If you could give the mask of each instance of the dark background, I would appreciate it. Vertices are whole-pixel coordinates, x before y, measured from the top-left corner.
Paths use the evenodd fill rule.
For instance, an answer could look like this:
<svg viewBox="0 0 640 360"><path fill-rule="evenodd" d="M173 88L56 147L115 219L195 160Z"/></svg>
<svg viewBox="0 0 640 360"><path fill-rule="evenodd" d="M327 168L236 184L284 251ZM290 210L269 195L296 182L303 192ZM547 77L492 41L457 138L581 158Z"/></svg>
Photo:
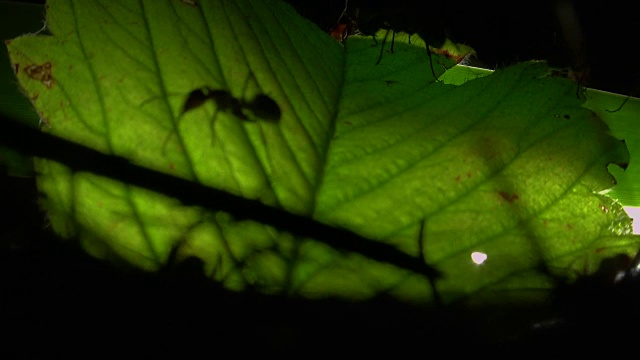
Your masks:
<svg viewBox="0 0 640 360"><path fill-rule="evenodd" d="M34 179L10 177L0 171L0 197L5 213L0 218L1 251L0 256L0 325L8 334L7 343L25 341L31 345L19 347L24 354L35 353L52 354L79 351L93 357L97 351L147 355L165 355L170 351L186 352L207 351L211 355L229 351L239 356L274 353L307 357L320 353L334 356L349 353L402 356L413 352L430 355L443 350L451 354L471 354L485 350L498 351L526 350L528 354L545 351L551 346L560 346L575 355L589 351L589 343L610 349L634 338L634 331L623 330L625 325L640 318L637 289L634 297L625 292L596 289L584 296L583 290L559 291L558 317L535 331L496 336L486 321L481 323L459 312L445 311L434 316L424 314L421 310L385 299L356 304L333 301L312 302L258 294L233 294L219 288L196 275L198 268L165 269L160 274L147 274L92 259L72 242L62 242L45 227L46 217L38 208ZM387 9L390 5L405 10L412 22L417 17L442 24L452 39L474 47L482 64L492 69L531 59L546 60L559 66L575 67L559 29L563 19L558 19L555 12L556 1L510 2L444 2L422 8L431 1L381 0L351 0L349 8ZM590 68L589 76L583 79L583 85L625 95L633 92L640 83L633 47L637 43L638 23L635 12L625 7L625 2L615 0L604 2L574 1L584 43L585 62ZM288 0L304 15L326 31L335 26L344 6L344 0ZM504 317L527 318L532 309L504 309L490 312Z"/></svg>
<svg viewBox="0 0 640 360"><path fill-rule="evenodd" d="M635 91L640 85L640 75L635 54L637 48L640 25L637 12L624 1L619 0L605 1L564 1L575 10L580 28L576 33L582 41L565 41L562 25L570 23L571 19L564 16L559 16L556 8L560 1L554 0L528 1L442 1L438 2L415 0L349 0L348 11L352 15L355 8L379 9L382 14L392 9L398 9L405 14L408 22L416 19L441 24L454 41L468 44L476 50L479 59L487 68L492 69L527 60L546 60L558 66L590 68L590 73L581 80L585 86L626 95ZM321 29L328 30L335 26L345 5L345 0L285 0L297 8L301 14L317 24ZM578 65L571 55L570 46L579 46L584 53L580 60L583 64Z"/></svg>
<svg viewBox="0 0 640 360"><path fill-rule="evenodd" d="M402 9L409 19L424 19L425 23L435 22L443 25L450 37L457 42L466 43L477 51L479 59L489 70L526 60L546 60L557 66L576 66L576 61L571 59L569 47L579 45L574 41L566 41L560 25L569 23L571 19L559 16L556 8L559 3L564 2L574 9L580 26L581 48L584 54L581 58L581 68L588 67L590 71L581 81L586 86L623 95L639 95L640 75L636 53L639 44L640 26L639 13L625 0L589 1L566 0L514 1L471 1L467 0L449 1L405 0L349 0L347 10L351 15L356 8L373 10ZM327 32L336 25L345 6L345 0L284 0L294 6L301 15L305 16ZM21 2L44 4L45 0L26 0Z"/></svg>

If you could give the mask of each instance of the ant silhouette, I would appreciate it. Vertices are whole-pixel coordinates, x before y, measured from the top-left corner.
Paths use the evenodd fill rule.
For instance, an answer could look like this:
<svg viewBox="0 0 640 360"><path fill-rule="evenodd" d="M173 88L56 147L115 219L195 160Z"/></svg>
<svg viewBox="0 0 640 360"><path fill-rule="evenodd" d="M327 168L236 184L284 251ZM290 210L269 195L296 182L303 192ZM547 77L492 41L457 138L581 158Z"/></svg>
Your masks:
<svg viewBox="0 0 640 360"><path fill-rule="evenodd" d="M189 111L199 107L209 100L213 100L217 106L217 111L224 111L232 114L238 118L247 121L253 121L243 110L248 110L256 117L264 120L276 122L280 120L281 116L281 111L275 100L264 94L258 94L250 101L236 98L227 90L215 90L208 87L204 87L192 91L188 96L183 106L181 114L182 115Z"/></svg>
<svg viewBox="0 0 640 360"><path fill-rule="evenodd" d="M439 81L434 71L431 47L438 48L442 47L447 39L443 21L433 17L427 21L416 10L421 7L411 3L387 5L386 3L369 2L366 6L356 6L352 16L347 14L347 0L344 9L336 27L331 32L335 39L341 36L343 41L350 33L356 33L367 36L372 36L374 42L373 46L377 46L376 34L380 28L387 31L382 41L380 54L376 64L380 64L384 51L384 47L390 31L392 36L390 52L394 54L395 32L403 32L409 34L409 43L411 43L411 35L416 34L424 40L432 74L437 81Z"/></svg>
<svg viewBox="0 0 640 360"><path fill-rule="evenodd" d="M234 97L228 90L214 89L207 87L203 87L194 90L189 93L182 108L181 117L186 113L202 106L209 100L213 101L216 105L216 109L211 121L212 130L218 111L222 111L230 114L244 121L254 121L255 118L272 122L278 122L281 117L281 110L277 103L270 96L263 94L258 94L252 100L248 101Z"/></svg>
<svg viewBox="0 0 640 360"><path fill-rule="evenodd" d="M219 111L224 112L244 121L254 122L258 120L262 120L270 122L278 122L282 115L281 110L276 101L266 94L258 94L250 100L234 97L229 90L223 89L214 89L207 86L190 91L180 111L177 122L180 122L183 116L187 113L203 106L207 101L214 101L216 108L211 120L212 134L213 132L213 126ZM174 133L177 129L173 129L169 134L165 140L165 144ZM249 76L243 87L243 93L248 84ZM139 106L141 106L153 99L149 99Z"/></svg>

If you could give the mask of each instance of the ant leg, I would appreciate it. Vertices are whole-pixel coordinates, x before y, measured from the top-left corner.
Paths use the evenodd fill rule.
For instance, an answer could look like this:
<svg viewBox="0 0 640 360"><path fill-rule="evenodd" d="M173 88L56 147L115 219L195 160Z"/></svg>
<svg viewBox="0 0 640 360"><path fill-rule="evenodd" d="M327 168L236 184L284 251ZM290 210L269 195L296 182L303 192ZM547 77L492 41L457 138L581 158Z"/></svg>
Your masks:
<svg viewBox="0 0 640 360"><path fill-rule="evenodd" d="M168 142L171 137L176 131L181 119L183 114L186 112L185 107L187 107L186 102L183 106L183 108L174 123L173 127L166 136L162 143L161 150L163 155L166 155L166 147ZM145 100L137 106L141 109L144 108L148 104L153 101L159 100L162 98L159 96L154 96ZM172 95L180 95L178 94L169 94Z"/></svg>
<svg viewBox="0 0 640 360"><path fill-rule="evenodd" d="M252 71L249 71L242 88L240 96L237 100L234 98L229 99L230 107L232 113L237 117L242 120L247 121L255 121L249 118L243 110L248 110L255 114L256 110L260 112L260 102L261 96L266 96L261 94L262 90L258 81ZM258 90L259 94L248 100L247 91L249 86L249 82L251 78L253 78L255 86Z"/></svg>
<svg viewBox="0 0 640 360"><path fill-rule="evenodd" d="M620 111L622 108L630 98L631 96L632 95L628 95L618 108L614 110L605 109L606 112L612 113Z"/></svg>
<svg viewBox="0 0 640 360"><path fill-rule="evenodd" d="M393 53L394 53L395 36L395 31L391 30L392 32L392 38L390 52Z"/></svg>
<svg viewBox="0 0 640 360"><path fill-rule="evenodd" d="M384 50L384 46L389 33L392 30L387 30L387 31L381 45L381 49L379 57L376 63L377 66L381 61L383 54Z"/></svg>
<svg viewBox="0 0 640 360"><path fill-rule="evenodd" d="M215 125L215 121L219 111L218 106L218 104L216 104L216 108L210 122L211 138L211 144L209 145L213 146L215 143L216 136Z"/></svg>
<svg viewBox="0 0 640 360"><path fill-rule="evenodd" d="M177 129L179 125L182 115L181 115L177 118L175 127L169 132L165 138L162 145L162 151L163 155L166 155L166 147L172 135L178 131Z"/></svg>
<svg viewBox="0 0 640 360"><path fill-rule="evenodd" d="M180 115L176 120L175 126L168 134L163 142L162 149L164 155L166 155L167 148L167 144L172 136L176 135L179 130L179 126L183 116L186 113L184 112L180 114ZM214 137L215 135L213 124L218 112L218 108L216 107L211 125L212 136ZM214 141L213 137L212 138L212 145Z"/></svg>
<svg viewBox="0 0 640 360"><path fill-rule="evenodd" d="M640 91L640 86L630 92L625 99L618 108L614 110L610 110L606 109L605 111L612 113L620 111L622 108L632 96L637 96L638 91ZM639 253L640 255L640 250Z"/></svg>
<svg viewBox="0 0 640 360"><path fill-rule="evenodd" d="M436 75L434 70L432 58L432 53L428 44L426 44L426 49L430 64L430 68L435 81L437 82L441 82Z"/></svg>
<svg viewBox="0 0 640 360"><path fill-rule="evenodd" d="M376 35L374 35L376 34L372 35L372 39L374 42L375 43L370 46L372 47L376 47L378 43L376 39Z"/></svg>
<svg viewBox="0 0 640 360"><path fill-rule="evenodd" d="M186 98L179 116L176 120L174 129L172 129L166 138L163 144L163 152L166 152L166 146L171 136L179 131L179 126L182 120L182 117L188 112L204 105L207 101L212 100L214 101L216 106L211 124L212 136L215 134L213 130L213 123L221 106L227 106L224 102L221 104L219 93L222 91L214 90L208 87L204 87L192 91ZM214 141L212 137L212 143Z"/></svg>
<svg viewBox="0 0 640 360"><path fill-rule="evenodd" d="M246 94L249 87L249 83L252 78L253 82L256 88L258 88L258 91L262 92L262 89L261 89L257 79L251 70L250 69L248 73L241 90L240 98L239 100L241 107L245 107L247 103L246 98Z"/></svg>

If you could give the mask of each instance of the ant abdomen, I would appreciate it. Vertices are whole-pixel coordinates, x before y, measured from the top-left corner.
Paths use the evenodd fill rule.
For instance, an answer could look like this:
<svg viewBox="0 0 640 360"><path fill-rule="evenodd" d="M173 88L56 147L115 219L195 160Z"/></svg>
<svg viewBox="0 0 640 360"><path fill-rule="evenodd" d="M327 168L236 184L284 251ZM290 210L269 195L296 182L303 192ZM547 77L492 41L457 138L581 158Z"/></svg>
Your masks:
<svg viewBox="0 0 640 360"><path fill-rule="evenodd" d="M250 102L245 104L245 108L253 112L254 115L259 118L270 121L279 121L281 117L281 112L280 108L274 100L268 96L264 94L259 94Z"/></svg>

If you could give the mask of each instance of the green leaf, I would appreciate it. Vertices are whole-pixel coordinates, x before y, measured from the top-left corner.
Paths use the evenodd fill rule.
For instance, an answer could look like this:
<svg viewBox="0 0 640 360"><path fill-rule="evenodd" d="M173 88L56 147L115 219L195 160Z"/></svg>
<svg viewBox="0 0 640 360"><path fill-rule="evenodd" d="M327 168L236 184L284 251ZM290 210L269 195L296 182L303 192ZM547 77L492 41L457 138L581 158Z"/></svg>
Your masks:
<svg viewBox="0 0 640 360"><path fill-rule="evenodd" d="M582 107L592 110L606 123L612 136L624 140L632 159L640 152L640 134L635 129L635 123L640 110L640 99L634 97L605 92L595 89L587 88L585 92L586 100ZM625 169L615 166L610 166L609 170L616 180L616 186L608 192L609 196L619 201L626 207L640 207L640 191L638 187L640 176L640 170L636 162L631 162ZM444 74L442 78L447 83L463 84L467 81L490 74L491 70L463 66L459 66Z"/></svg>
<svg viewBox="0 0 640 360"><path fill-rule="evenodd" d="M624 139L633 160L640 152L640 133L637 132L636 127L637 120L640 113L640 99L594 90L590 90L587 95L587 100L583 106L593 111L602 118L609 127L613 136ZM640 171L639 164L632 161L624 171L616 167L612 167L609 169L615 177L617 181L617 185L612 189L609 195L617 199L626 206L640 207L640 191L638 179L640 179Z"/></svg>
<svg viewBox="0 0 640 360"><path fill-rule="evenodd" d="M17 87L14 70L11 66L5 49L0 60L0 116L13 118L34 127L38 126L39 118L29 100L21 93ZM28 32L36 31L43 28L43 7L31 4L23 4L16 2L0 2L0 39L6 40ZM0 165L6 167L7 173L12 176L33 176L33 167L31 159L10 149L0 146Z"/></svg>
<svg viewBox="0 0 640 360"><path fill-rule="evenodd" d="M19 67L18 80L48 124L45 131L146 167L229 192L364 235L372 240L387 243L440 269L445 277L435 285L446 303L463 299L495 303L523 295L533 301L531 289L549 290L553 285L549 275L570 277L595 271L601 259L620 253L632 254L640 241L631 234L631 221L616 201L601 193L615 184L606 165L628 163L628 153L623 143L607 134L607 126L576 97L576 85L539 61L520 64L458 86L435 81L432 71L440 75L455 62L435 54L431 62L417 37L396 37L393 54L379 51L370 38L351 37L343 47L279 1L57 1L49 3L47 18L52 36L23 36L9 43L11 62ZM47 196L45 205L56 232L78 239L93 256L122 260L149 271L165 266L174 248L177 260L196 255L204 261L207 275L234 290L255 287L262 291L317 297L334 296L361 300L384 294L405 300L431 304L436 296L427 278L395 266L337 250L315 240L297 238L281 229L251 221L238 221L226 213L182 205L179 200L89 173L75 172L53 161L38 159L38 187ZM251 107L256 96L266 96L277 104L281 116L277 122L270 106ZM211 97L200 106L183 107L201 87ZM481 266L471 260L472 251L489 255Z"/></svg>

